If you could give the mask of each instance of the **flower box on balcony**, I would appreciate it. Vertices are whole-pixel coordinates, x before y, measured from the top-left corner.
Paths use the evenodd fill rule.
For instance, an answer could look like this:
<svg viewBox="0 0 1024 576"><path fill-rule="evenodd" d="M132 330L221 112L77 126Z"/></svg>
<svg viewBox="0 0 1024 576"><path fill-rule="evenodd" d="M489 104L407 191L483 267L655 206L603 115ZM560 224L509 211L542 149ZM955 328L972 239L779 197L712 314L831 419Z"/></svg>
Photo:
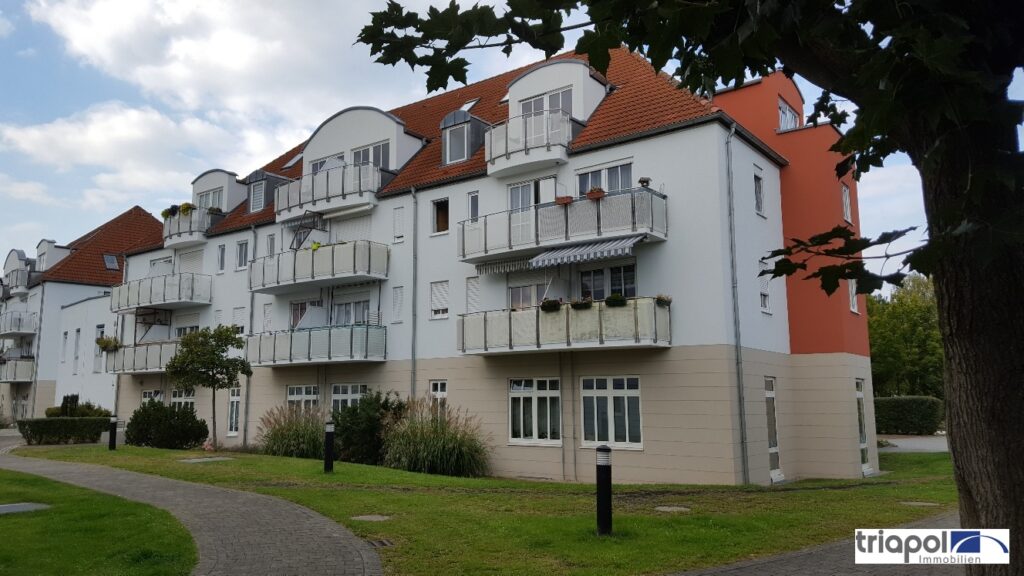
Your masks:
<svg viewBox="0 0 1024 576"><path fill-rule="evenodd" d="M573 300L569 305L575 310L583 310L590 309L593 304L592 298L587 298L579 300Z"/></svg>
<svg viewBox="0 0 1024 576"><path fill-rule="evenodd" d="M561 310L562 304L561 300L545 299L540 304L541 310L545 312L557 312Z"/></svg>
<svg viewBox="0 0 1024 576"><path fill-rule="evenodd" d="M567 205L571 204L575 199L571 196L556 196L555 200L555 204L561 206Z"/></svg>
<svg viewBox="0 0 1024 576"><path fill-rule="evenodd" d="M593 187L588 191L586 195L588 199L593 200L599 200L607 195L604 189L599 187Z"/></svg>
<svg viewBox="0 0 1024 576"><path fill-rule="evenodd" d="M628 302L626 298L621 294L617 293L614 293L606 298L604 302L607 307L625 307Z"/></svg>

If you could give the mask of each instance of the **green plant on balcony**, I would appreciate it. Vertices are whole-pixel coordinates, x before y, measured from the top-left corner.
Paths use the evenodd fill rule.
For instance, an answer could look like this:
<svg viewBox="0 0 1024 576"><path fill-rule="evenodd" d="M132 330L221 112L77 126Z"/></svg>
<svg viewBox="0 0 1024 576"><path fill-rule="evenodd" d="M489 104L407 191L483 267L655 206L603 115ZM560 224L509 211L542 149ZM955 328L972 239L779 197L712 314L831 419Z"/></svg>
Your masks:
<svg viewBox="0 0 1024 576"><path fill-rule="evenodd" d="M315 241L311 243L311 250L314 252L318 250L322 245L320 242Z"/></svg>
<svg viewBox="0 0 1024 576"><path fill-rule="evenodd" d="M161 215L164 219L168 219L177 215L179 211L179 205L172 205L162 210Z"/></svg>
<svg viewBox="0 0 1024 576"><path fill-rule="evenodd" d="M95 342L101 351L106 352L115 352L123 347L119 340L115 337L111 336L104 336L96 338Z"/></svg>
<svg viewBox="0 0 1024 576"><path fill-rule="evenodd" d="M672 302L672 297L668 295L658 294L655 298L656 304L661 307L669 307Z"/></svg>
<svg viewBox="0 0 1024 576"><path fill-rule="evenodd" d="M191 214L197 207L193 204L188 202L184 202L179 207L179 211L182 216L187 216Z"/></svg>
<svg viewBox="0 0 1024 576"><path fill-rule="evenodd" d="M562 304L561 300L558 300L545 298L540 305L540 309L545 312L557 312L561 310Z"/></svg>
<svg viewBox="0 0 1024 576"><path fill-rule="evenodd" d="M608 307L625 307L628 302L626 298L620 293L613 293L604 300L605 305Z"/></svg>
<svg viewBox="0 0 1024 576"><path fill-rule="evenodd" d="M223 215L224 211L220 208L215 206L216 207L211 207L207 209L209 214L212 215Z"/></svg>
<svg viewBox="0 0 1024 576"><path fill-rule="evenodd" d="M593 303L593 299L590 297L579 299L573 299L570 304L571 308L575 310L586 310L592 308Z"/></svg>
<svg viewBox="0 0 1024 576"><path fill-rule="evenodd" d="M606 193L604 189L598 186L590 188L586 194L587 198L591 200L599 200L604 197Z"/></svg>

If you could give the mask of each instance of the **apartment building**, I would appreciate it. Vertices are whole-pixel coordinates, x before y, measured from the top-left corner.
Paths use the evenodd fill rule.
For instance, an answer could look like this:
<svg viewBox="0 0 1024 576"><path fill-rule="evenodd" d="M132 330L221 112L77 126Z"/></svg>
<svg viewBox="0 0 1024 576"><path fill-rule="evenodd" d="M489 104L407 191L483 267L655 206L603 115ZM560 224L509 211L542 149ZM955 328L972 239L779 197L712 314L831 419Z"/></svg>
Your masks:
<svg viewBox="0 0 1024 576"><path fill-rule="evenodd" d="M345 109L325 120L306 141L245 178L220 168L196 177L188 209L168 208L161 239L131 249L109 301L124 348L105 357L107 371L117 375L117 412L124 418L148 398L192 406L209 420L209 391L177 392L163 371L181 336L205 326L235 325L255 374L218 398L218 435L232 445L257 441L260 417L274 405L343 407L372 389L425 398L477 415L490 439L493 470L500 475L582 481L593 479L595 446L613 446L617 481L630 482L768 483L803 477L854 477L877 470L864 304L853 291L829 298L808 284L759 277L762 257L797 230L830 228L850 211L849 225L856 227L855 183L836 179L830 146L836 134L803 127L799 113L784 117L780 102L803 109L793 81L776 74L713 103L682 90L626 49L615 51L607 75L597 74L580 55L567 54L388 111L366 106Z"/></svg>
<svg viewBox="0 0 1024 576"><path fill-rule="evenodd" d="M45 238L36 245L36 258L28 258L23 250L10 250L4 262L2 296L0 300L0 415L16 418L43 417L45 408L58 404L64 394L79 394L82 401L90 401L106 407L113 407L115 398L115 378L104 371L102 356L95 344L96 338L105 334L114 326L115 318L109 311L110 287L121 282L124 251L140 241L151 241L160 231L160 223L137 205L65 246Z"/></svg>

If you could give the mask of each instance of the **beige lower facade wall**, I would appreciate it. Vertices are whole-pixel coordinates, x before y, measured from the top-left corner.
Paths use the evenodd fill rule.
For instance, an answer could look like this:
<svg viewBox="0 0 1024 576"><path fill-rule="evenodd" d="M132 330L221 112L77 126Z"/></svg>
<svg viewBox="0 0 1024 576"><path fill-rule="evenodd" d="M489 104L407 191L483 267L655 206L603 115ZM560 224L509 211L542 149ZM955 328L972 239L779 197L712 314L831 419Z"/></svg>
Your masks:
<svg viewBox="0 0 1024 576"><path fill-rule="evenodd" d="M531 353L489 356L465 356L417 360L414 391L411 361L258 368L250 379L241 379L243 421L238 436L227 436L228 396L223 390L217 393L218 438L225 446L259 442L260 419L268 410L286 403L288 385L318 385L323 407L331 404L331 387L336 384L368 384L372 390L394 391L403 396L427 396L433 379L447 381L447 404L475 415L490 443L492 473L501 476L586 482L594 480L595 450L582 445L581 378L591 376L639 376L643 445L632 448L616 448L613 453L613 475L616 482L661 483L735 484L743 481L734 347L730 346L691 346L656 349ZM860 477L861 472L854 378L865 378L865 400L873 469L877 470L868 358L844 354L791 355L752 350L743 350L749 482L770 484L764 378L775 377L781 468L786 480L810 477ZM509 383L510 378L558 378L561 384L561 446L522 445L509 440ZM143 389L161 389L169 402L170 385L162 374L119 377L118 412L125 421L141 402ZM196 407L199 416L210 422L210 391L197 390Z"/></svg>
<svg viewBox="0 0 1024 576"><path fill-rule="evenodd" d="M31 408L32 413L29 417L38 418L45 417L45 409L55 405L59 406L62 399L55 399L56 391L56 380L37 380L34 384L34 388L30 396L30 400L33 404ZM32 384L26 384L25 387L32 387Z"/></svg>

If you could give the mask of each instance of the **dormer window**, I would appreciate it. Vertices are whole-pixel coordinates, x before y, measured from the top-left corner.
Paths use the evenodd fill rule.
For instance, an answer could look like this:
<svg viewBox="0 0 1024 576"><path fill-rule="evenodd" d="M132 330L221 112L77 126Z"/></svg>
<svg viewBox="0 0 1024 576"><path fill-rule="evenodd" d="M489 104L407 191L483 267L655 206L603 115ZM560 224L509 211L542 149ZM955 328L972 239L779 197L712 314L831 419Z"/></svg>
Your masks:
<svg viewBox="0 0 1024 576"><path fill-rule="evenodd" d="M389 169L390 148L388 140L359 149L353 150L353 163L357 166L370 164L385 169Z"/></svg>
<svg viewBox="0 0 1024 576"><path fill-rule="evenodd" d="M265 193L266 181L260 181L250 184L250 212L256 212L262 210L265 206Z"/></svg>
<svg viewBox="0 0 1024 576"><path fill-rule="evenodd" d="M444 135L444 144L446 148L446 154L447 164L450 164L463 161L468 158L468 140L469 124L463 124L446 129Z"/></svg>
<svg viewBox="0 0 1024 576"><path fill-rule="evenodd" d="M313 161L310 164L311 173L314 174L324 170L328 170L342 166L345 162L345 153L340 153L335 155L330 156Z"/></svg>
<svg viewBox="0 0 1024 576"><path fill-rule="evenodd" d="M323 159L312 162L310 165L312 175L320 172L324 167L326 163L326 159Z"/></svg>
<svg viewBox="0 0 1024 576"><path fill-rule="evenodd" d="M536 114L545 111L555 111L560 110L571 116L573 112L572 101L572 88L568 87L553 91L549 93L524 100L520 103L522 115Z"/></svg>
<svg viewBox="0 0 1024 576"><path fill-rule="evenodd" d="M780 98L778 106L779 112L779 130L782 131L795 129L799 127L799 118L793 108Z"/></svg>
<svg viewBox="0 0 1024 576"><path fill-rule="evenodd" d="M199 208L208 208L214 207L221 208L222 188L217 188L198 193L196 197L196 203Z"/></svg>
<svg viewBox="0 0 1024 576"><path fill-rule="evenodd" d="M115 271L119 269L118 261L116 256L111 254L103 254L104 265L107 270Z"/></svg>

